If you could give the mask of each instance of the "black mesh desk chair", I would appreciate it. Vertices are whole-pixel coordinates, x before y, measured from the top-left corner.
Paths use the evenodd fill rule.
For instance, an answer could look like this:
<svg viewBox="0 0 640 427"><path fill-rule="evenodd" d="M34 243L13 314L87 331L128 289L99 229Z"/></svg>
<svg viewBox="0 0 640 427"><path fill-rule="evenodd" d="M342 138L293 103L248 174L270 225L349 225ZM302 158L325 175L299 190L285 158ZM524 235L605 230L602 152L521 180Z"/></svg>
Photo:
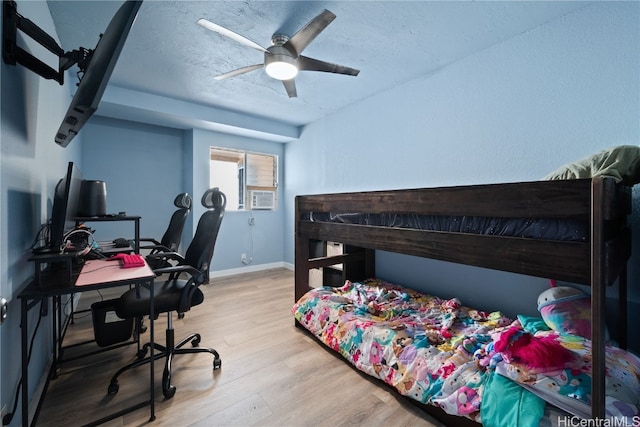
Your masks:
<svg viewBox="0 0 640 427"><path fill-rule="evenodd" d="M192 200L188 193L182 193L177 195L174 201L174 205L178 208L172 215L168 226L160 241L153 238L141 238L139 242L148 244L140 246L140 249L146 249L150 250L150 254L161 252L177 252L181 241L185 223L191 210Z"/></svg>
<svg viewBox="0 0 640 427"><path fill-rule="evenodd" d="M141 245L139 249L144 249L149 250L148 255L153 255L160 252L177 252L181 242L184 227L191 210L192 199L188 193L179 193L174 200L174 205L178 208L172 215L168 226L160 241L153 238L140 238ZM156 269L168 265L164 260L147 257L147 262L152 269ZM145 332L146 328L141 319L137 323L137 327L140 332Z"/></svg>
<svg viewBox="0 0 640 427"><path fill-rule="evenodd" d="M206 191L202 198L202 203L207 209L200 219L193 239L186 251L184 257L175 252L159 253L152 256L164 261L175 260L177 265L159 268L153 271L158 275L167 275L166 280L158 279L155 284L154 297L155 313L167 313L168 324L166 331L166 346L154 344L155 353L153 359L166 358L162 383L163 393L166 398L172 398L177 388L171 385L171 368L174 354L207 352L213 355L213 369L221 368L221 360L217 351L210 348L198 347L202 337L196 333L192 334L175 344L172 322L172 311L181 314L202 303L204 299L203 292L198 288L202 284L208 282L209 265L213 255L216 240L226 205L226 196L216 188ZM142 286L125 292L116 303L116 314L122 318L137 318L149 315L149 291ZM108 391L109 395L119 392L118 376L127 370L151 362L150 358L145 356L149 348L148 342L138 354L138 360L118 370L112 378ZM193 347L182 348L190 341Z"/></svg>

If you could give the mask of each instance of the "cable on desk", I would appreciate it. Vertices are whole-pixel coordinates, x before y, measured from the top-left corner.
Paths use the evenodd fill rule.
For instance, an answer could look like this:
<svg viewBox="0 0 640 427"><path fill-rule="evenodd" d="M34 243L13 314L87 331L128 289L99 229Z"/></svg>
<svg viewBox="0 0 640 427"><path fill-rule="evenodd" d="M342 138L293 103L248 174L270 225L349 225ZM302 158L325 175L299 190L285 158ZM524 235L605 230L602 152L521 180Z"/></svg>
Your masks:
<svg viewBox="0 0 640 427"><path fill-rule="evenodd" d="M21 374L18 384L12 409L12 411L6 414L2 419L2 425L6 425L10 424L12 420L17 408L19 395L21 390L22 382L22 376ZM38 320L34 329L32 337L30 342L29 349L27 357L27 367L32 356L33 347L33 343L41 322L42 316L43 307L44 299L40 303L40 310ZM29 416L29 414L23 414L23 416Z"/></svg>
<svg viewBox="0 0 640 427"><path fill-rule="evenodd" d="M98 259L108 259L109 257L105 255L98 250L92 248L89 254L94 256Z"/></svg>
<svg viewBox="0 0 640 427"><path fill-rule="evenodd" d="M120 268L120 266L119 262L116 262L112 265L106 265L92 269L93 270L82 270L81 274L86 274L95 272L106 268L110 268L115 267Z"/></svg>

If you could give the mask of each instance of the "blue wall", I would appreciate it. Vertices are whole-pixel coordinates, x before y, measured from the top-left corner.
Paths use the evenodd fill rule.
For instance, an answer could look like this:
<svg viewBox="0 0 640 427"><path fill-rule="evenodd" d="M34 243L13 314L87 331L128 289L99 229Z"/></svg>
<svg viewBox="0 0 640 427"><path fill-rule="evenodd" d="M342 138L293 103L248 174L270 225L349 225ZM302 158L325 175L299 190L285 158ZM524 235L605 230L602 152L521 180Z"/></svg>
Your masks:
<svg viewBox="0 0 640 427"><path fill-rule="evenodd" d="M277 192L278 204L278 209L274 211L243 211L227 212L220 230L212 267L214 277L217 270L225 270L229 272L246 270L240 259L240 255L244 253L253 257L252 266L266 265L281 265L284 258L284 237L285 233L283 199L283 188L279 187ZM284 182L284 171L286 167L283 144L201 130L194 130L192 142L193 152L193 167L194 193L201 195L209 182L209 147L214 146L278 155L279 159L279 183ZM255 218L255 226L250 226L248 221L251 215ZM197 218L203 209L199 206L194 212Z"/></svg>
<svg viewBox="0 0 640 427"><path fill-rule="evenodd" d="M30 247L41 224L45 223L51 214L53 190L57 181L65 175L68 161L80 162L80 149L83 137L78 137L69 148L64 149L54 144L54 136L63 117L70 99L70 85L60 86L55 82L45 80L23 67L8 66L2 61L0 68L2 89L1 112L0 225L0 295L9 301L8 319L0 328L0 402L11 410L20 374L20 304L15 296L34 274L34 265L28 261L31 252ZM33 354L30 366L30 387L31 393L40 380L50 356L51 341L49 327L41 327L34 341ZM43 2L20 1L18 5L19 14L28 17L47 32L56 35L47 5ZM32 335L38 309L30 311L30 327L28 333ZM32 40L21 40L22 46L28 50L35 48ZM21 417L18 413L10 425L20 425Z"/></svg>
<svg viewBox="0 0 640 427"><path fill-rule="evenodd" d="M561 165L615 145L640 143L640 89L639 84L640 56L640 4L636 2L604 2L592 5L539 27L445 67L432 75L422 77L356 104L305 128L300 140L286 145L287 164L285 186L287 203L285 259L293 262L293 197L298 194L537 180ZM464 303L488 310L502 309L511 316L520 313L536 314L537 295L549 285L545 280L387 253L377 253L377 273L380 277L427 290L442 296L459 296ZM640 303L639 254L636 250L630 274L631 298ZM638 199L636 195L634 244L639 248ZM505 301L502 295L519 295Z"/></svg>
<svg viewBox="0 0 640 427"><path fill-rule="evenodd" d="M204 211L199 199L209 186L209 147L216 146L278 155L280 162L280 183L284 178L283 155L284 149L282 144L200 130L186 131L107 118L95 117L88 123L83 131L84 138L82 171L85 178L104 180L107 184L107 211L114 213L125 211L131 215L141 215L141 236L160 238L166 229L170 217L174 210L173 200L178 193L185 192L191 194L194 200L190 221L185 228L182 250L190 242L199 218ZM226 212L217 241L211 270L213 275L248 269L240 261L240 255L244 253L251 256L253 246L253 266L283 262L284 209L280 208L275 211ZM132 223L90 223L98 240L109 240L116 236L132 237ZM249 226L248 219L252 214L255 219L255 226Z"/></svg>
<svg viewBox="0 0 640 427"><path fill-rule="evenodd" d="M172 214L176 209L173 203L175 196L184 191L183 168L183 160L184 132L179 130L94 116L83 130L84 143L82 149L82 170L84 179L104 180L107 187L107 213L125 212L129 215L141 216L140 228L142 237L151 237L159 240L165 230ZM88 223L94 229L97 240L111 240L116 237L133 237L133 226L132 222L106 223Z"/></svg>

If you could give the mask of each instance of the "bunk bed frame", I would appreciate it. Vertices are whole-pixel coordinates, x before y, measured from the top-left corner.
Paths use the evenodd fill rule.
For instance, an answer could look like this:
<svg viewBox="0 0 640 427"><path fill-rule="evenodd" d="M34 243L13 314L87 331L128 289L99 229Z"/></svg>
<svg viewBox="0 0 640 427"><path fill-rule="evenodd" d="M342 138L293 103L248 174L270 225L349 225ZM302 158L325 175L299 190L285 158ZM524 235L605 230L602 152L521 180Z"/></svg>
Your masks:
<svg viewBox="0 0 640 427"><path fill-rule="evenodd" d="M375 276L375 250L388 251L587 285L591 287L593 377L592 382L592 418L603 418L605 411L605 341L606 287L619 280L619 346L626 349L626 324L627 312L626 265L631 253L631 234L626 220L631 211L631 188L617 183L611 177L595 177L590 179L546 181L383 191L296 196L295 208L295 301L309 290L309 270L342 264L341 283L330 284L335 286L343 284L345 280L361 280ZM526 218L580 219L589 223L589 237L583 242L556 241L492 235L458 233L327 222L315 222L308 219L311 212L352 213L371 213ZM326 257L326 241L343 243L343 254Z"/></svg>

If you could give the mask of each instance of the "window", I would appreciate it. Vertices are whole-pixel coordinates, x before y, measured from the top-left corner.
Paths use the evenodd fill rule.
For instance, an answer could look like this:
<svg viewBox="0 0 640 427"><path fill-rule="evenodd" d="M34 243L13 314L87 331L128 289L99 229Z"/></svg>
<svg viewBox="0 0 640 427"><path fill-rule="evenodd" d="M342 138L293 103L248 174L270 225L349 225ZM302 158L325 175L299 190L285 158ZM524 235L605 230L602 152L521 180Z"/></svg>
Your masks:
<svg viewBox="0 0 640 427"><path fill-rule="evenodd" d="M270 210L275 210L277 199L278 156L269 154L248 152L237 150L215 147L210 148L210 187L218 187L227 197L227 210L253 210L257 209Z"/></svg>

